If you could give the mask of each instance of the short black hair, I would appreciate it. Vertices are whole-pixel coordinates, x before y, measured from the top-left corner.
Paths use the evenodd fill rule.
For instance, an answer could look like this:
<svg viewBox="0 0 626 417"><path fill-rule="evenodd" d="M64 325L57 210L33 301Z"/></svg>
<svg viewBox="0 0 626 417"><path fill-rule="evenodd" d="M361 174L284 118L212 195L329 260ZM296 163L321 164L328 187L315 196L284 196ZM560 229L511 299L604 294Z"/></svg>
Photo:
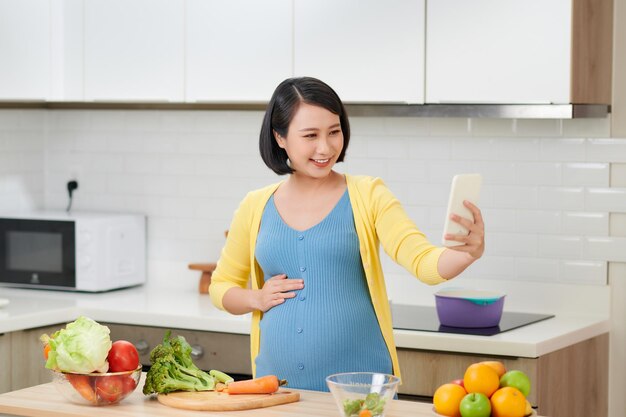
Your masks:
<svg viewBox="0 0 626 417"><path fill-rule="evenodd" d="M304 103L319 106L339 116L344 141L343 148L336 162L343 162L350 137L350 130L348 118L344 105L335 91L325 83L316 78L308 77L296 77L287 79L280 83L275 90L266 109L261 129L259 141L260 154L265 164L276 173L280 175L290 174L295 171L287 164L288 156L286 151L277 144L273 130L283 137L287 136L289 126L300 104Z"/></svg>

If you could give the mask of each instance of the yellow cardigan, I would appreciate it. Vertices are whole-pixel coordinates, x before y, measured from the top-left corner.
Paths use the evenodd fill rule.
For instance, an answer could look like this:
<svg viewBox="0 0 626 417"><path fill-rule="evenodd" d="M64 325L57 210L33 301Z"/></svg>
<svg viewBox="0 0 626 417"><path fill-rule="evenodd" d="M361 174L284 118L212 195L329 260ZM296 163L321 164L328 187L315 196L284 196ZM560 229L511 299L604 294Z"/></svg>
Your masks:
<svg viewBox="0 0 626 417"><path fill-rule="evenodd" d="M391 258L425 283L432 285L445 281L437 271L438 260L444 248L433 246L409 218L400 203L379 178L345 175L349 195L353 211L356 230L360 244L360 253L371 298L378 321L392 360L394 374L400 376L398 359L393 334L391 313L379 253L379 243ZM223 310L222 299L227 290L234 287L246 288L251 277L251 288L260 289L264 282L263 273L255 258L255 247L263 211L268 200L281 183L277 183L249 193L241 203L234 215L225 244L213 275L209 291L213 304ZM263 313L255 310L252 314L251 343L252 370L255 375L255 359L258 354L260 345L260 334L259 323Z"/></svg>

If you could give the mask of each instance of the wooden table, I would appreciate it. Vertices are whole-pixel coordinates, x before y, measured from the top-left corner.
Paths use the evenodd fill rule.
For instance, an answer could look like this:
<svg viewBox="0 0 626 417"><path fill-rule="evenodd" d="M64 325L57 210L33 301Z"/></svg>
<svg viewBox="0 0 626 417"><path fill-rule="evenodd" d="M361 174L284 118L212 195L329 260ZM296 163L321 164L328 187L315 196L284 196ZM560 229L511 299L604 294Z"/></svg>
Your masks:
<svg viewBox="0 0 626 417"><path fill-rule="evenodd" d="M0 414L33 417L81 416L133 417L186 416L192 417L199 416L207 417L211 416L234 417L244 416L275 417L342 417L331 394L313 391L299 391L302 397L299 402L254 410L214 412L202 411L191 411L172 408L160 404L154 396L150 397L144 396L139 389L144 386L142 380L137 390L117 405L97 407L73 404L64 399L51 383L44 384L0 395ZM432 404L398 400L394 400L386 408L386 417L433 417Z"/></svg>

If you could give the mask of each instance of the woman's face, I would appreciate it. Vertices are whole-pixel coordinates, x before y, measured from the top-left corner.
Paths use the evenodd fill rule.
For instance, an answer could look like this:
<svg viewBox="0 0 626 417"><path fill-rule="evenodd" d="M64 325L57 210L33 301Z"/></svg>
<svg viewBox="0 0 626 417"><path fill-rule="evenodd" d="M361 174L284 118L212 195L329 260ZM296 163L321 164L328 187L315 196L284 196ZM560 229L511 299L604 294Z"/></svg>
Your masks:
<svg viewBox="0 0 626 417"><path fill-rule="evenodd" d="M286 139L275 133L275 137L279 146L285 150L289 158L291 168L296 171L296 175L304 175L315 178L322 178L329 175L343 148L343 134L341 128L339 116L321 107L301 102L289 126Z"/></svg>

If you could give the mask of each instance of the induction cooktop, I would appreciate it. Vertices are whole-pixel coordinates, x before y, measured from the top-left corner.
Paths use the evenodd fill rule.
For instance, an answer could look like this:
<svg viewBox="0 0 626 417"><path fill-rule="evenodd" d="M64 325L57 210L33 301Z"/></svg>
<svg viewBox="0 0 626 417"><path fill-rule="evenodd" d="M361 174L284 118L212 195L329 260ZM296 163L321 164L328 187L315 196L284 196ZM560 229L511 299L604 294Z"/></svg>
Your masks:
<svg viewBox="0 0 626 417"><path fill-rule="evenodd" d="M498 326L483 328L463 328L444 326L440 324L435 306L420 306L412 305L392 304L392 320L394 329L411 330L434 332L489 336L495 335L533 323L534 323L555 317L553 315L532 313L503 311L502 317Z"/></svg>

